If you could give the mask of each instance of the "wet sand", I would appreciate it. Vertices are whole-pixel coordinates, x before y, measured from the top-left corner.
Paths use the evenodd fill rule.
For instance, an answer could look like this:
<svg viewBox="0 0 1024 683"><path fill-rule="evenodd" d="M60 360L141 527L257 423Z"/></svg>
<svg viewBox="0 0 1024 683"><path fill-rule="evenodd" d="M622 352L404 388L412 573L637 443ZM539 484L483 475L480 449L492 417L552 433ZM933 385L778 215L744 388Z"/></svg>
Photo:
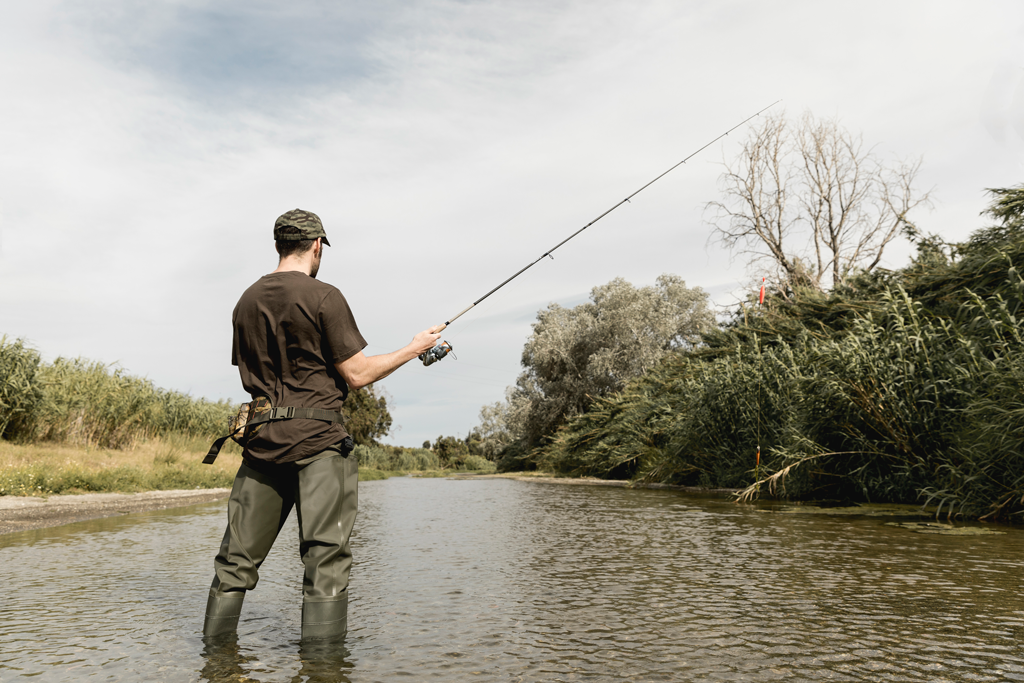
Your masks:
<svg viewBox="0 0 1024 683"><path fill-rule="evenodd" d="M0 534L62 525L91 519L114 516L135 512L172 508L213 501L226 498L231 490L229 488L209 489L154 491L133 494L99 493L71 495L55 495L44 497L16 496L0 496Z"/></svg>

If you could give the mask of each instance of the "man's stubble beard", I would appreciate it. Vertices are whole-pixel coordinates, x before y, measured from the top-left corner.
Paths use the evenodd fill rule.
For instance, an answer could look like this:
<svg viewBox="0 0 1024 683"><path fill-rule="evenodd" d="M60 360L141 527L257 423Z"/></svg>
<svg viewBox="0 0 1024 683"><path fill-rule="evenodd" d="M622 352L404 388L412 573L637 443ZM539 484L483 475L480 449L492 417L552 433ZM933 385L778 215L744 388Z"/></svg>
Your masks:
<svg viewBox="0 0 1024 683"><path fill-rule="evenodd" d="M311 268L310 277L315 279L317 275L319 268L321 260L323 248L322 245L319 250L315 253Z"/></svg>

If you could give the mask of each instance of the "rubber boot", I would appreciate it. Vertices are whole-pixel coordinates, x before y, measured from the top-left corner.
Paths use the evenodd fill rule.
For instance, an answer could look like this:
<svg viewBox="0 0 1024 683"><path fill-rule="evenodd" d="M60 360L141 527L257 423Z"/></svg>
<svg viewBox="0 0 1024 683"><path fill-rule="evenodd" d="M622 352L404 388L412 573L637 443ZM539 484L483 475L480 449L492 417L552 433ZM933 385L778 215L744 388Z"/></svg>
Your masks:
<svg viewBox="0 0 1024 683"><path fill-rule="evenodd" d="M348 599L347 591L337 596L318 598L305 597L303 602L302 615L301 640L305 642L320 640L342 640L347 632L347 613Z"/></svg>
<svg viewBox="0 0 1024 683"><path fill-rule="evenodd" d="M211 589L207 605L203 633L204 637L218 636L236 632L242 606L245 595L245 591L235 591L221 594Z"/></svg>

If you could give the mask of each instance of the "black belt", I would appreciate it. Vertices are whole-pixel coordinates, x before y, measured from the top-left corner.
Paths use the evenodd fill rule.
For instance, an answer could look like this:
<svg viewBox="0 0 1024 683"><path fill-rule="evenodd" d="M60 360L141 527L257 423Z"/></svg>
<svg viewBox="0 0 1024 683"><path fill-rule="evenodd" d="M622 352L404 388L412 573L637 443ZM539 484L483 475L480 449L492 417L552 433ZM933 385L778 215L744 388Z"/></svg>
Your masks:
<svg viewBox="0 0 1024 683"><path fill-rule="evenodd" d="M284 407L275 407L262 413L245 424L241 429L254 425L274 421L288 419L313 419L340 424L344 425L344 417L341 413L324 409L314 408ZM232 438L234 432L216 440L203 460L203 464L213 464L227 439Z"/></svg>

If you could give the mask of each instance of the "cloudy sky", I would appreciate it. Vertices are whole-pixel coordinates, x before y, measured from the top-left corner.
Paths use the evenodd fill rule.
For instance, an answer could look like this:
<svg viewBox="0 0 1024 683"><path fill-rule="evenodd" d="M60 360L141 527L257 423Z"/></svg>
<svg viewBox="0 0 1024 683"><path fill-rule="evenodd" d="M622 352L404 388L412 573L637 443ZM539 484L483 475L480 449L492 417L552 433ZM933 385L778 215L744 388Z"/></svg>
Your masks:
<svg viewBox="0 0 1024 683"><path fill-rule="evenodd" d="M320 277L346 294L373 355L399 348L418 330L441 322L669 166L776 99L789 115L836 116L884 156L923 157L920 187L933 190L934 208L917 216L918 226L952 240L983 224L984 189L1024 182L1024 5L1018 1L825 3L809 2L412 1L408 2L39 0L6 6L0 37L0 334L24 338L48 359L75 355L118 365L161 386L213 399L245 399L230 359L230 312L243 289L276 266L271 229L276 216L297 206L320 214L333 245L325 255ZM677 273L727 307L753 278L743 262L710 243L704 205L717 198L722 161L737 155L742 129L654 185L461 319L445 334L459 356L428 368L411 363L383 383L393 398L394 443L413 445L442 434L465 435L477 422L480 406L500 400L518 372L520 351L537 311L551 302L573 305L585 300L590 288L618 276L643 286L665 272ZM893 249L889 265L899 266L909 250Z"/></svg>

